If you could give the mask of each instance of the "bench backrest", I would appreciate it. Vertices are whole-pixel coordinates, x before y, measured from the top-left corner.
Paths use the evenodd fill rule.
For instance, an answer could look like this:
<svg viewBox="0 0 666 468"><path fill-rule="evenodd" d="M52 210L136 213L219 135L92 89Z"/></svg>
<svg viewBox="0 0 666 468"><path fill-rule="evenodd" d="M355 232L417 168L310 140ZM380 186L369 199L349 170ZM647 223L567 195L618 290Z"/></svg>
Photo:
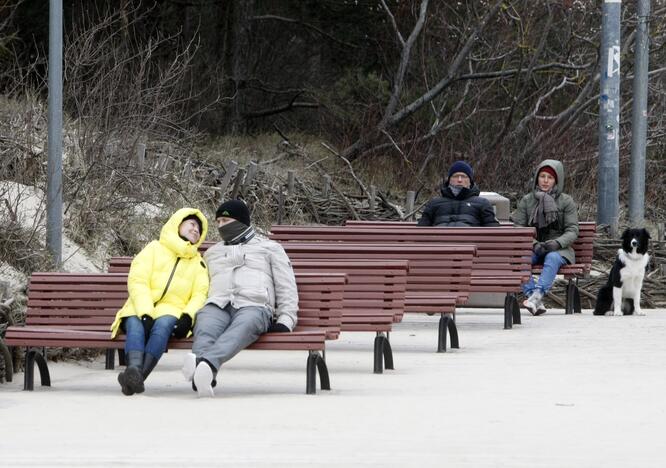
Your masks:
<svg viewBox="0 0 666 468"><path fill-rule="evenodd" d="M575 252L576 259L576 263L586 265L587 269L591 266L593 255L593 243L596 238L596 222L579 222L579 236L572 246ZM364 227L388 228L403 227L417 227L416 222L389 221L346 220L345 226ZM502 223L502 227L516 227L509 223Z"/></svg>
<svg viewBox="0 0 666 468"><path fill-rule="evenodd" d="M382 243L398 242L423 244L444 243L474 245L476 249L473 268L473 276L492 274L497 275L516 275L526 279L531 270L532 241L534 228L478 227L474 228L458 227L445 228L431 227L389 227L383 228L360 226L331 227L327 226L299 226L277 225L272 227L271 238L280 242L285 248L290 242L307 241Z"/></svg>
<svg viewBox="0 0 666 468"><path fill-rule="evenodd" d="M302 242L292 241L281 244L294 263L303 260L319 260L323 259L338 260L344 259L383 260L409 260L409 269L407 277L406 290L407 294L418 293L439 293L444 292L457 294L459 303L465 303L469 297L472 264L476 250L474 246L468 245L441 244L383 243L319 242Z"/></svg>
<svg viewBox="0 0 666 468"><path fill-rule="evenodd" d="M115 316L127 298L127 273L87 274L61 273L33 273L30 279L27 309L26 325L44 325L95 330L107 330ZM332 335L337 335L340 329L342 312L342 301L346 284L346 275L337 273L296 273L296 279L299 296L299 315L298 328L323 328Z"/></svg>
<svg viewBox="0 0 666 468"><path fill-rule="evenodd" d="M405 292L409 262L405 260L385 259L370 261L360 259L352 255L347 257L341 256L337 259L328 259L324 257L301 260L291 260L295 273L320 273L325 272L346 274L348 282L346 286L343 301L343 330L346 315L365 315L375 313L380 313L390 315L393 321L400 321L404 313ZM109 262L109 271L127 273L131 263L131 257L112 257Z"/></svg>
<svg viewBox="0 0 666 468"><path fill-rule="evenodd" d="M304 259L291 260L295 273L307 272L312 273L326 272L346 274L348 282L345 289L343 305L342 331L347 323L358 325L358 317L377 316L381 315L389 317L391 322L399 322L403 317L405 305L405 296L409 266L409 262L405 260L362 260L352 257L335 259L319 258L310 260Z"/></svg>
<svg viewBox="0 0 666 468"><path fill-rule="evenodd" d="M596 239L596 223L592 222L579 222L579 235L573 246L576 258L576 263L586 265L587 269L590 269L593 257L594 240Z"/></svg>

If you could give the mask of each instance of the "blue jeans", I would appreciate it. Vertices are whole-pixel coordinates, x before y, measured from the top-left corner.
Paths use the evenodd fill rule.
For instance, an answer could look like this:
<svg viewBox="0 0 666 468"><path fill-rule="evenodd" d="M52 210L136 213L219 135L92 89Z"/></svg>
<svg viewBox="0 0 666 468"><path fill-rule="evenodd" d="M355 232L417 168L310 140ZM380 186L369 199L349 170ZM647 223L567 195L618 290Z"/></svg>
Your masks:
<svg viewBox="0 0 666 468"><path fill-rule="evenodd" d="M173 331L177 318L170 315L165 315L155 320L152 327L147 341L146 342L144 328L140 319L136 316L130 316L125 319L126 338L125 347L125 352L136 351L140 351L148 353L152 355L158 360L167 348L168 341Z"/></svg>
<svg viewBox="0 0 666 468"><path fill-rule="evenodd" d="M532 261L532 265L543 264L543 270L536 283L531 275L528 281L522 287L524 294L529 297L534 291L538 289L545 295L550 289L561 266L566 264L568 262L557 252L549 252L540 257L533 253Z"/></svg>

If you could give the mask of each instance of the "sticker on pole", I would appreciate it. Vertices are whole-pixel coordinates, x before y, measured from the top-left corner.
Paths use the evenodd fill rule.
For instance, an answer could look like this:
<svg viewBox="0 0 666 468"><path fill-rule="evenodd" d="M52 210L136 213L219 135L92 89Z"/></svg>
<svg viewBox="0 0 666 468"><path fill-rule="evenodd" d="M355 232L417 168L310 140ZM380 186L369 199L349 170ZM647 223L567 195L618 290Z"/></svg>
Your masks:
<svg viewBox="0 0 666 468"><path fill-rule="evenodd" d="M612 46L608 48L607 67L607 77L613 77L616 73L619 74L620 70L620 46Z"/></svg>

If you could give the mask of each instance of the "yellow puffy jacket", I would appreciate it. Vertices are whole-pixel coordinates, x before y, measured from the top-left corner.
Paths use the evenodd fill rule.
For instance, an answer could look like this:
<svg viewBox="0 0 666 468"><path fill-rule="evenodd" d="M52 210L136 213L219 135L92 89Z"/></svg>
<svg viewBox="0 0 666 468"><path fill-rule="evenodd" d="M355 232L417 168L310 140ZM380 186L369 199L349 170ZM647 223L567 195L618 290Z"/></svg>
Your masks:
<svg viewBox="0 0 666 468"><path fill-rule="evenodd" d="M206 301L209 285L209 276L205 263L197 250L207 234L207 220L199 210L191 208L182 208L175 212L162 228L159 240L152 241L136 255L131 264L128 277L128 286L129 298L116 316L111 328L113 339L117 334L122 318L134 315L141 317L146 314L155 319L165 315L172 315L179 318L184 312L193 318ZM201 220L202 230L200 240L194 245L180 237L178 230L184 218L193 214Z"/></svg>

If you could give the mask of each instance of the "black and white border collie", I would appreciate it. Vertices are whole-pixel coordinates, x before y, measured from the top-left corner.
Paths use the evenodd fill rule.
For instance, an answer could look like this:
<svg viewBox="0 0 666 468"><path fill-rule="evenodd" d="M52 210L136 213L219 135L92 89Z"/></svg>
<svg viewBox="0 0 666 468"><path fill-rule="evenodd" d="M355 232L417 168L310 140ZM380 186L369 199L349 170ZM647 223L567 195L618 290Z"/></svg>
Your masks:
<svg viewBox="0 0 666 468"><path fill-rule="evenodd" d="M607 283L599 290L593 315L605 315L608 311L608 315L620 316L624 314L629 315L633 313L637 315L646 315L640 306L641 291L647 265L649 260L648 247L650 236L646 229L626 229L622 235L622 248L618 250L616 259L611 269Z"/></svg>

